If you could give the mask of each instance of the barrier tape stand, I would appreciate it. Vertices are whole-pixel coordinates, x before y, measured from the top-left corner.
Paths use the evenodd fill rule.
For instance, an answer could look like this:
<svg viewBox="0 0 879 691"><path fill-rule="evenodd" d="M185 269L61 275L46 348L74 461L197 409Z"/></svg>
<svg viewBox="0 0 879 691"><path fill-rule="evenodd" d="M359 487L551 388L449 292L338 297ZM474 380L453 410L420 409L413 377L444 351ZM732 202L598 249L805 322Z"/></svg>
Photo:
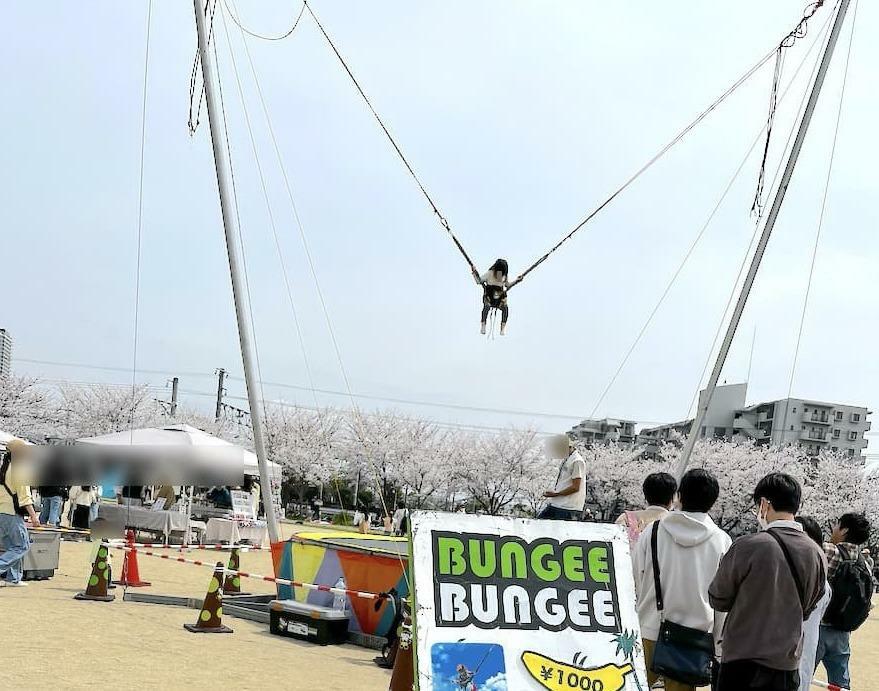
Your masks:
<svg viewBox="0 0 879 691"><path fill-rule="evenodd" d="M250 578L287 586L337 594L343 594L349 596L372 600L379 599L381 595L374 593L338 588L325 585L299 582L291 580L255 574L239 570L237 571L223 567L224 573L246 578ZM215 563L199 561L145 550L139 550L124 545L110 544L111 548L128 552L135 551L139 553L166 560L213 568L217 568Z"/></svg>

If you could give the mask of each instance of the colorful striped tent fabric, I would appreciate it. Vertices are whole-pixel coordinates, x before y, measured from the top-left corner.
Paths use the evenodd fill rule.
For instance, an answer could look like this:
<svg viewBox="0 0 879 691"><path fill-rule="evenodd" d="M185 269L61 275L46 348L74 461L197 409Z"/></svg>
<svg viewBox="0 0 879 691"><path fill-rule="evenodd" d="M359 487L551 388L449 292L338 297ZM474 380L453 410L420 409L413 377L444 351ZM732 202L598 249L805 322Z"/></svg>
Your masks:
<svg viewBox="0 0 879 691"><path fill-rule="evenodd" d="M287 541L273 546L272 553L277 577L295 581L333 586L343 577L347 589L379 593L395 588L402 597L408 596L408 586L404 570L408 568L409 552L408 538L335 531L300 532ZM348 630L382 637L388 633L394 616L393 608L385 606L375 613L373 601L349 597L348 606L352 614ZM283 585L278 585L278 599L293 599L315 605L332 607L334 594Z"/></svg>

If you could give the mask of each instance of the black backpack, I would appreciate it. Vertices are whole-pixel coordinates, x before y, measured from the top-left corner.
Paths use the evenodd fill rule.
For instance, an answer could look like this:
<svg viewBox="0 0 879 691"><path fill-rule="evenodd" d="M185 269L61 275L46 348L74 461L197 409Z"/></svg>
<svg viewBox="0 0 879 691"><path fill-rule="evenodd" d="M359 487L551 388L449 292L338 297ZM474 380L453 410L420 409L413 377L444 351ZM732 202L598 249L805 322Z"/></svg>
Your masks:
<svg viewBox="0 0 879 691"><path fill-rule="evenodd" d="M822 622L836 630L851 632L860 627L866 620L870 612L873 589L873 577L862 555L856 553L853 558L849 551L838 545L842 560L838 565L830 582L832 590L832 596Z"/></svg>

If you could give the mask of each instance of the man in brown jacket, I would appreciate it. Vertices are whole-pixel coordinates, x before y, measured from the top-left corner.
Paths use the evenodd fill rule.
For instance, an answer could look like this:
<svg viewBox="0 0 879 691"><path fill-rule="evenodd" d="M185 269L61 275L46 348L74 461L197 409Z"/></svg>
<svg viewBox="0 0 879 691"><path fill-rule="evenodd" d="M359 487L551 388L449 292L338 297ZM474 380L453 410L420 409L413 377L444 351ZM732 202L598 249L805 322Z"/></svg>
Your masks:
<svg viewBox="0 0 879 691"><path fill-rule="evenodd" d="M802 652L803 622L822 598L826 577L826 561L822 552L794 519L801 502L801 486L792 476L782 473L770 473L759 482L753 495L760 532L738 539L723 558L708 591L710 603L715 610L728 613L722 641L722 660L719 672L718 691L797 691L799 687L799 660Z"/></svg>

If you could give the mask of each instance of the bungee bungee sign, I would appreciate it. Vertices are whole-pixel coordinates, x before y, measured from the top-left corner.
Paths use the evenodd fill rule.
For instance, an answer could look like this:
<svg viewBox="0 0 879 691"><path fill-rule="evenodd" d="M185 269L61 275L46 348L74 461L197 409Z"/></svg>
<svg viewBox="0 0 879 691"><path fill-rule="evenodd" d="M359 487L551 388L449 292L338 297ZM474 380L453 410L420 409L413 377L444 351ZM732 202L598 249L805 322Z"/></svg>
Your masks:
<svg viewBox="0 0 879 691"><path fill-rule="evenodd" d="M565 691L648 691L637 616L629 544L624 527L612 525L426 512L412 514L412 563L415 599L416 681L418 691Z"/></svg>

